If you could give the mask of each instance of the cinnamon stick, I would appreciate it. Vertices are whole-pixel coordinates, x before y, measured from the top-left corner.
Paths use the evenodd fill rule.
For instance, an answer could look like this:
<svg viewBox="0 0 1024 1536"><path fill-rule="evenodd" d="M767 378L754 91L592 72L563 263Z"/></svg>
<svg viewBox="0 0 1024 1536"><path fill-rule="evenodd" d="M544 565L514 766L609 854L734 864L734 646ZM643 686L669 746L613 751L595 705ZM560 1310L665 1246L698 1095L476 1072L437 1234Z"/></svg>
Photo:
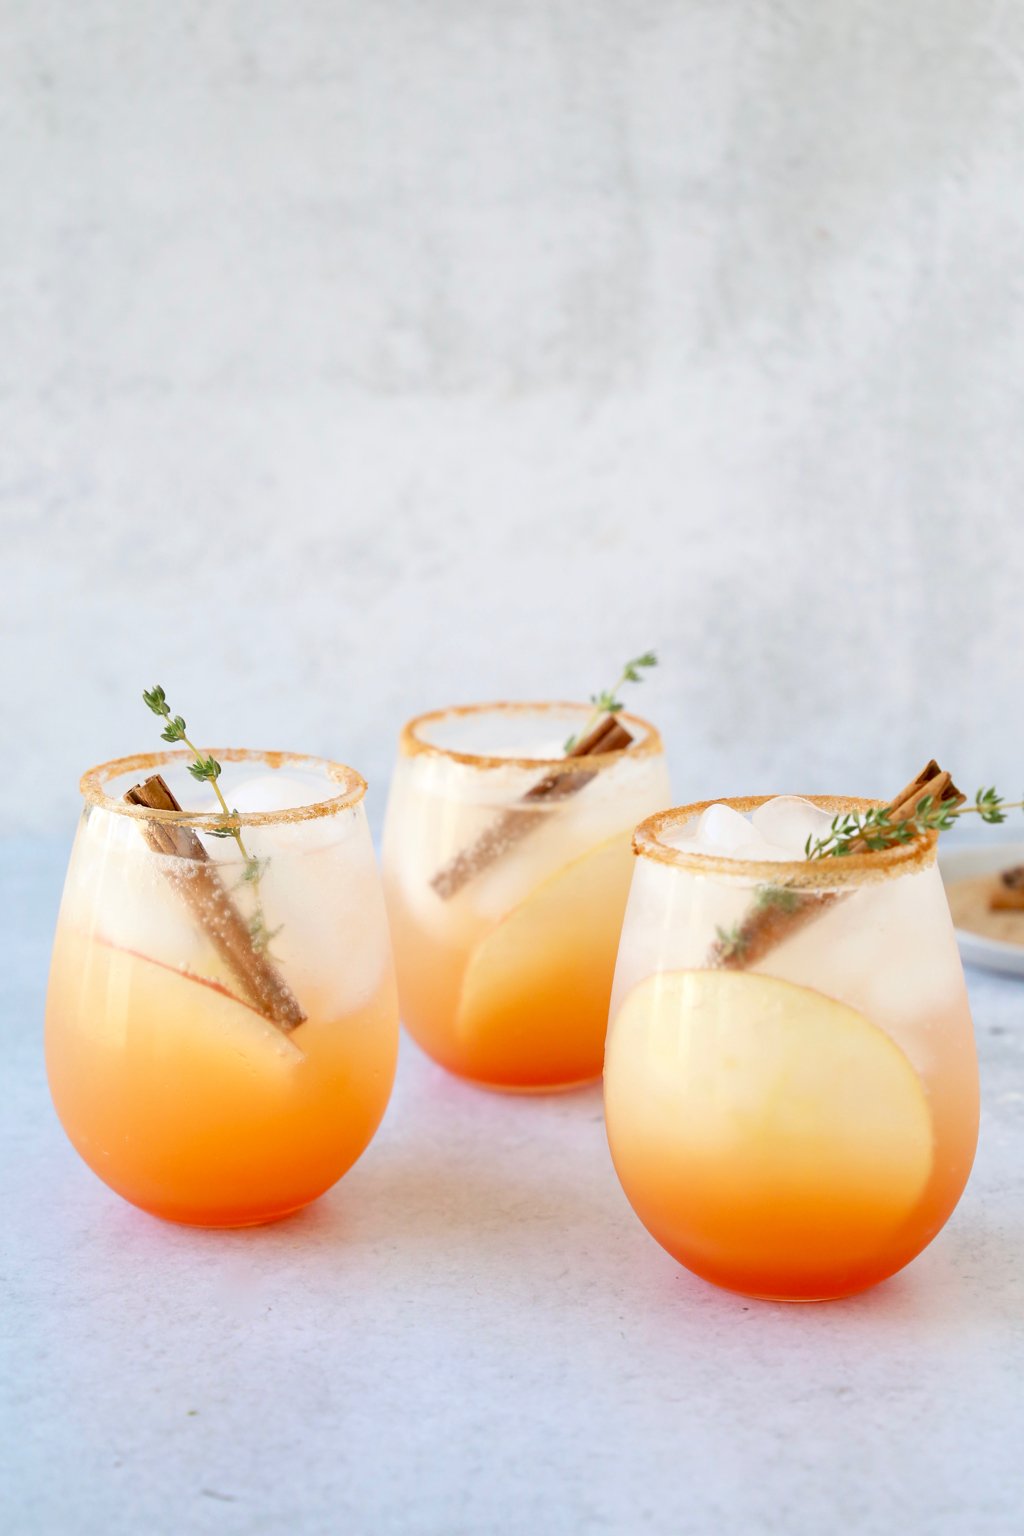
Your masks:
<svg viewBox="0 0 1024 1536"><path fill-rule="evenodd" d="M847 892L819 892L768 886L756 899L752 908L734 935L719 938L711 948L707 963L711 968L744 969L752 967L769 952L846 896ZM950 775L933 760L889 802L890 820L894 826L909 819L925 796L931 796L934 802L961 804L965 798L953 783ZM866 840L860 837L851 845L854 852L869 851Z"/></svg>
<svg viewBox="0 0 1024 1536"><path fill-rule="evenodd" d="M1002 872L989 900L989 910L1017 911L1024 910L1024 865L1019 865Z"/></svg>
<svg viewBox="0 0 1024 1536"><path fill-rule="evenodd" d="M285 1033L290 1033L307 1018L290 988L265 954L255 947L249 928L195 831L184 824L144 820L140 825L147 842L156 853L187 861L195 867L186 873L169 864L164 871L217 951L231 969L247 1002ZM153 775L140 785L130 788L123 797L130 803L150 809L176 811L183 809L161 775Z"/></svg>
<svg viewBox="0 0 1024 1536"><path fill-rule="evenodd" d="M448 900L522 838L544 821L546 811L530 809L531 805L561 801L577 793L597 776L598 769L582 770L550 773L533 785L522 797L518 805L502 812L472 845L458 854L438 871L430 881L431 888L444 900ZM567 753L567 757L575 759L626 749L635 739L614 713L606 716Z"/></svg>
<svg viewBox="0 0 1024 1536"><path fill-rule="evenodd" d="M965 797L954 784L949 773L941 769L935 760L931 759L916 777L889 804L890 820L895 826L910 817L924 798L929 795L935 803L963 803ZM855 851L865 851L868 845L862 838L852 845Z"/></svg>

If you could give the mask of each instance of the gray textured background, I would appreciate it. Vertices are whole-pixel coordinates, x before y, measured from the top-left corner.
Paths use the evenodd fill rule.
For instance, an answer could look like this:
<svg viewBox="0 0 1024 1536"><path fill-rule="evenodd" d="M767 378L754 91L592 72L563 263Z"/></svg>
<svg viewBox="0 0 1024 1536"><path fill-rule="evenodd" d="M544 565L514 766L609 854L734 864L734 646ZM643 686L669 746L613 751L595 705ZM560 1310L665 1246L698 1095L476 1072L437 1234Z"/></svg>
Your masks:
<svg viewBox="0 0 1024 1536"><path fill-rule="evenodd" d="M1024 743L1019 690L1024 572L1021 334L1024 317L1024 10L969 1L523 0L517 6L438 0L188 3L0 0L0 312L2 627L9 777L1 817L36 828L72 822L80 767L156 739L137 691L158 678L202 738L337 753L370 775L379 819L397 726L413 710L473 696L579 695L601 685L626 652L658 645L665 667L642 697L670 735L677 797L778 788L893 790L933 750L969 781L996 777L1018 791Z"/></svg>

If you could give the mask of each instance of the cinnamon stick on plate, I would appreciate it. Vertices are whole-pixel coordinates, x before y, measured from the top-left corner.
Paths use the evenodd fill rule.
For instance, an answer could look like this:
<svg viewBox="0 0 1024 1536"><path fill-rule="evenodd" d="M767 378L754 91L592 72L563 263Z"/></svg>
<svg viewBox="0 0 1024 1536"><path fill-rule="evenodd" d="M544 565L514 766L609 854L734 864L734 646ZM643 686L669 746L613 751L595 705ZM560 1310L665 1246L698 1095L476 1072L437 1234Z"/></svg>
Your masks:
<svg viewBox="0 0 1024 1536"><path fill-rule="evenodd" d="M501 813L473 844L459 853L436 873L430 881L431 888L445 901L455 896L463 887L545 819L546 811L530 809L536 804L557 802L576 794L597 776L598 769L552 772L534 784L517 805ZM577 759L627 749L635 738L614 714L608 714L567 753L567 758Z"/></svg>
<svg viewBox="0 0 1024 1536"><path fill-rule="evenodd" d="M752 907L734 934L715 940L706 964L711 968L744 969L751 967L779 944L819 916L849 893L836 891L819 892L791 887L766 885L755 897ZM893 826L909 819L925 797L930 796L934 803L961 804L965 798L953 783L948 772L941 770L935 760L930 760L923 770L889 802L890 821ZM862 838L852 843L852 851L858 853L869 851L867 842Z"/></svg>
<svg viewBox="0 0 1024 1536"><path fill-rule="evenodd" d="M1024 911L1024 864L1003 871L998 877L998 881L989 898L989 910Z"/></svg>
<svg viewBox="0 0 1024 1536"><path fill-rule="evenodd" d="M153 851L194 865L186 872L170 862L163 870L224 962L231 968L245 1001L285 1033L290 1033L307 1017L285 981L266 955L255 946L247 922L239 910L195 831L185 824L144 820L139 825ZM181 807L161 775L153 775L140 785L129 788L124 797L129 803L155 810L181 811Z"/></svg>

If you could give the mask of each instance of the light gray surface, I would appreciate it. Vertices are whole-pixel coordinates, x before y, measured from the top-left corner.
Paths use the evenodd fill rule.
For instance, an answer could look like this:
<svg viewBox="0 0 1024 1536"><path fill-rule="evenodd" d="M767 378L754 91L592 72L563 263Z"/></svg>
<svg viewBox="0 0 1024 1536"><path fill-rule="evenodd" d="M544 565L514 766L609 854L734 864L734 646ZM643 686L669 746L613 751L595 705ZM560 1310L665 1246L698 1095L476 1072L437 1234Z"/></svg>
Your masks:
<svg viewBox="0 0 1024 1536"><path fill-rule="evenodd" d="M513 6L469 0L179 0L0 0L0 548L6 701L24 750L4 757L16 794L0 796L0 822L67 826L80 767L155 740L137 692L158 679L203 740L336 753L368 773L377 823L398 724L415 710L477 696L581 696L604 685L623 656L660 645L666 670L643 694L669 732L679 797L790 789L890 793L933 751L970 781L1017 780L1024 744L1019 695L1024 297L1024 6L1006 0L521 0Z"/></svg>
<svg viewBox="0 0 1024 1536"><path fill-rule="evenodd" d="M932 1249L894 1281L848 1303L785 1308L732 1298L686 1275L649 1239L632 1216L609 1165L597 1091L539 1100L504 1099L457 1085L405 1043L396 1094L378 1139L344 1183L306 1214L275 1227L238 1234L198 1234L149 1220L104 1190L65 1143L48 1104L39 1049L43 980L65 851L55 845L6 844L0 864L0 891L12 941L1 981L6 1039L0 1477L9 1536L115 1536L346 1531L354 1536L638 1536L819 1536L826 1530L849 1536L1008 1536L1019 1529L1022 1469L1024 1142L1024 995L1018 982L970 974L981 1054L985 1120L977 1168L960 1208Z"/></svg>

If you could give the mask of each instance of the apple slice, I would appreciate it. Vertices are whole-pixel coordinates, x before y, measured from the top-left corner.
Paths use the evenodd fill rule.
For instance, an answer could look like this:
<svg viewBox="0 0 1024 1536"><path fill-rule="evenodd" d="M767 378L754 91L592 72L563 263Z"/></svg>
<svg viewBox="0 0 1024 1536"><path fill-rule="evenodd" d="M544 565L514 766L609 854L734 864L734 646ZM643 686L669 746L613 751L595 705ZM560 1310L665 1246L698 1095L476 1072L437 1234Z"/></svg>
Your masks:
<svg viewBox="0 0 1024 1536"><path fill-rule="evenodd" d="M196 1035L196 1050L208 1047L220 1050L229 1039L233 1053L251 1063L268 1056L300 1064L306 1056L296 1041L268 1021L260 1012L232 989L234 978L210 947L207 975L172 966L167 961L126 949L98 936L84 953L79 970L85 985L96 985L99 995L94 1007L94 1016L102 1017L111 1010L103 997L131 998L133 1012L153 1023L155 1036L159 1033L157 1026L169 1018L183 1050L191 1033Z"/></svg>
<svg viewBox="0 0 1024 1536"><path fill-rule="evenodd" d="M837 1263L861 1257L910 1216L929 1183L933 1159L932 1120L923 1084L906 1056L885 1032L847 1004L790 982L750 972L709 970L653 974L627 994L610 1030L606 1063L606 1103L611 1147L624 1186L639 1213L668 1247L740 1260L831 1253Z"/></svg>
<svg viewBox="0 0 1024 1536"><path fill-rule="evenodd" d="M474 1052L538 1079L571 1080L600 1074L608 1008L620 929L632 872L631 833L623 832L568 864L538 886L488 933L474 950L464 974L458 1012L458 1032Z"/></svg>

